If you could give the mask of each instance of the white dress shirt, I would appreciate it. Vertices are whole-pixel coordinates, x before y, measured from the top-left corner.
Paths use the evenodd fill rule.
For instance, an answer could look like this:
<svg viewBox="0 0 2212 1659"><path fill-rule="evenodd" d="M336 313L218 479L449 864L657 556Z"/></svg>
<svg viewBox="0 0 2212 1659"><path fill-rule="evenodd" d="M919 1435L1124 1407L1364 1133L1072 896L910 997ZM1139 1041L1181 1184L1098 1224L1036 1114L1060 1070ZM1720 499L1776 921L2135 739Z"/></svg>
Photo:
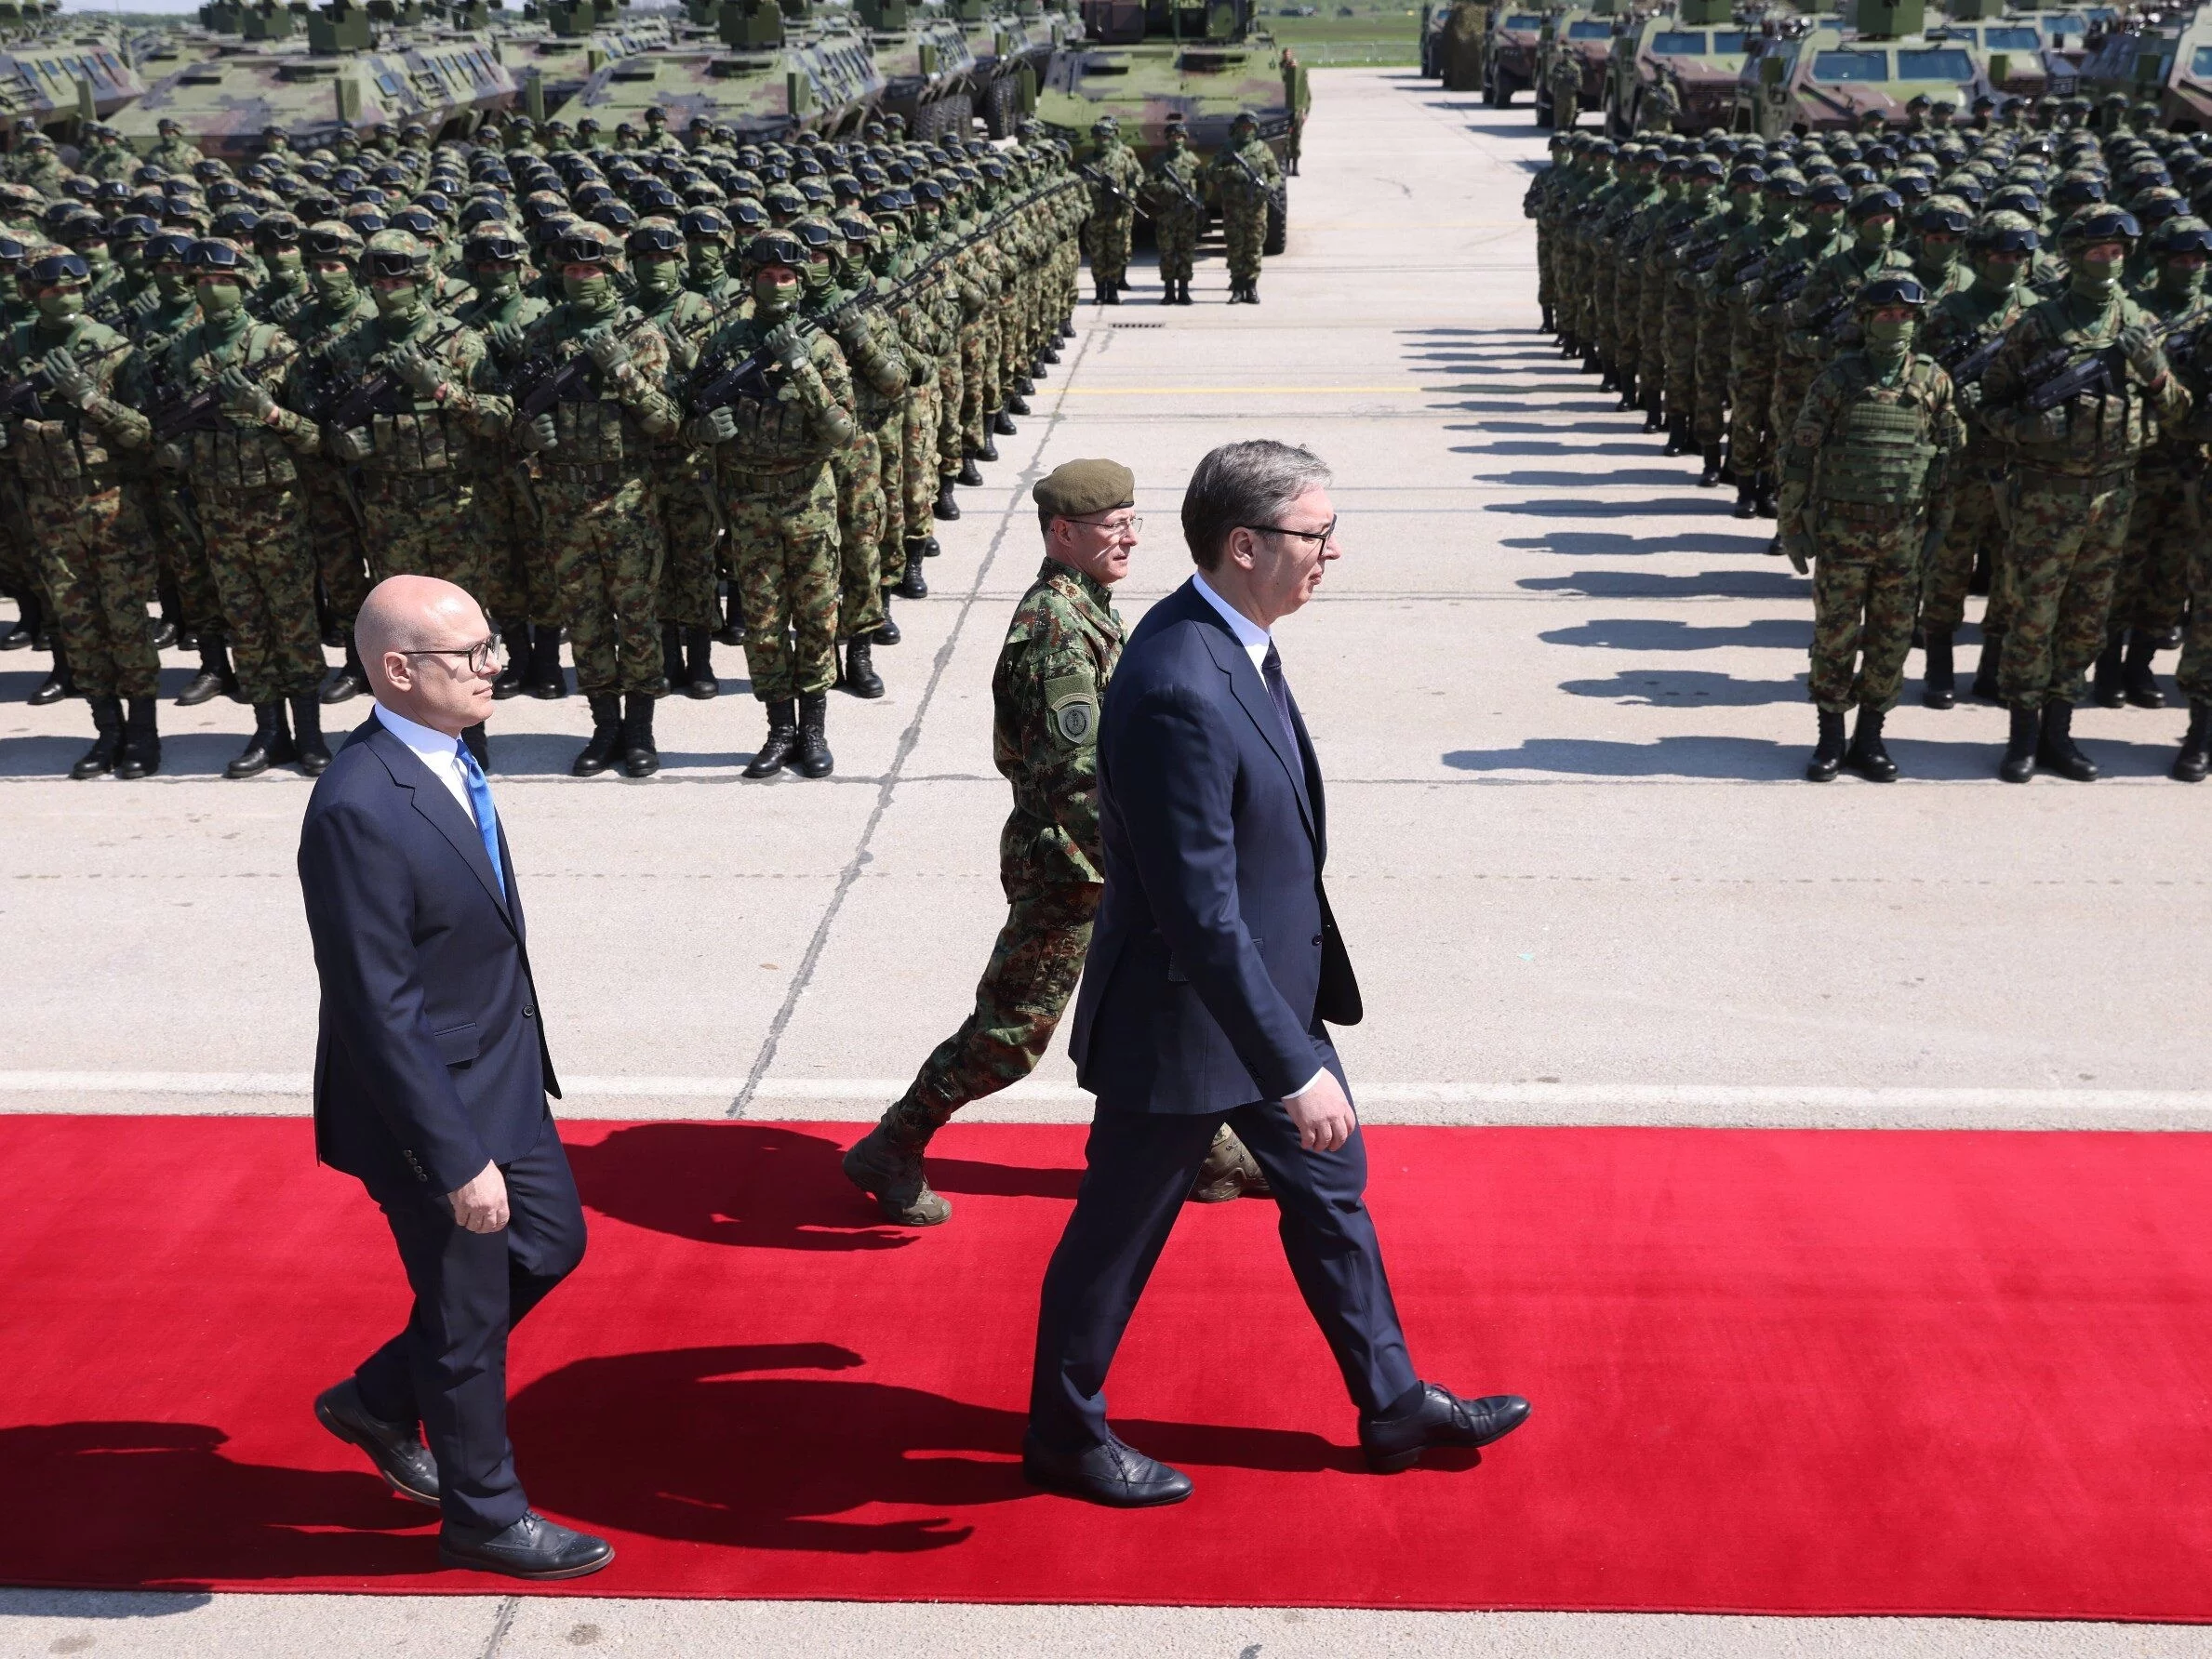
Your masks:
<svg viewBox="0 0 2212 1659"><path fill-rule="evenodd" d="M1234 637L1249 657L1256 670L1263 673L1262 664L1272 643L1272 634L1238 611L1214 591L1206 582L1202 572L1194 572L1192 579L1196 591L1222 617ZM1301 1095L1311 1090L1326 1073L1326 1068L1320 1068L1297 1093Z"/></svg>
<svg viewBox="0 0 2212 1659"><path fill-rule="evenodd" d="M460 739L411 721L379 702L373 712L385 728L406 744L453 796L473 824L477 822L460 757Z"/></svg>

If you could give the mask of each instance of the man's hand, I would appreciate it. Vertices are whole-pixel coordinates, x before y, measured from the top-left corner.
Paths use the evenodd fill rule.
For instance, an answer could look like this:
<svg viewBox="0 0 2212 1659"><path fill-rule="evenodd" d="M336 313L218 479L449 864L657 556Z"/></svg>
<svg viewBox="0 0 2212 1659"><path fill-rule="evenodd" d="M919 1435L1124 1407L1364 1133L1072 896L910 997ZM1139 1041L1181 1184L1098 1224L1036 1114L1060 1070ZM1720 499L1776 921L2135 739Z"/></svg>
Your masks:
<svg viewBox="0 0 2212 1659"><path fill-rule="evenodd" d="M406 342L394 349L390 357L391 367L420 398L435 400L446 379L442 365L433 362L414 343Z"/></svg>
<svg viewBox="0 0 2212 1659"><path fill-rule="evenodd" d="M518 446L525 454L539 454L555 449L558 444L557 431L553 416L547 411L518 426L515 435Z"/></svg>
<svg viewBox="0 0 2212 1659"><path fill-rule="evenodd" d="M802 340L798 322L791 320L772 327L763 338L763 345L786 369L794 368L807 354Z"/></svg>
<svg viewBox="0 0 2212 1659"><path fill-rule="evenodd" d="M217 378L216 384L222 396L226 409L233 415L256 423L265 424L276 406L275 400L267 388L253 378L241 367L233 366L225 370Z"/></svg>
<svg viewBox="0 0 2212 1659"><path fill-rule="evenodd" d="M73 405L82 410L98 397L98 388L90 376L66 348L56 348L42 360L42 365L57 395Z"/></svg>
<svg viewBox="0 0 2212 1659"><path fill-rule="evenodd" d="M631 363L632 357L626 343L610 328L591 338L587 349L594 365L604 373L613 374Z"/></svg>
<svg viewBox="0 0 2212 1659"><path fill-rule="evenodd" d="M2145 383L2154 383L2166 373L2166 363L2160 341L2149 327L2137 323L2122 330L2117 342L2125 360Z"/></svg>
<svg viewBox="0 0 2212 1659"><path fill-rule="evenodd" d="M1286 1098L1284 1106L1299 1132L1301 1148L1308 1150L1333 1151L1344 1146L1358 1122L1353 1108L1333 1073L1325 1070L1304 1093Z"/></svg>
<svg viewBox="0 0 2212 1659"><path fill-rule="evenodd" d="M374 437L369 428L352 428L339 431L332 434L330 447L336 458L343 463L355 464L366 460L375 453Z"/></svg>
<svg viewBox="0 0 2212 1659"><path fill-rule="evenodd" d="M463 1187L448 1195L457 1224L466 1230L483 1235L505 1229L510 1218L508 1196L504 1178L495 1163L489 1162Z"/></svg>

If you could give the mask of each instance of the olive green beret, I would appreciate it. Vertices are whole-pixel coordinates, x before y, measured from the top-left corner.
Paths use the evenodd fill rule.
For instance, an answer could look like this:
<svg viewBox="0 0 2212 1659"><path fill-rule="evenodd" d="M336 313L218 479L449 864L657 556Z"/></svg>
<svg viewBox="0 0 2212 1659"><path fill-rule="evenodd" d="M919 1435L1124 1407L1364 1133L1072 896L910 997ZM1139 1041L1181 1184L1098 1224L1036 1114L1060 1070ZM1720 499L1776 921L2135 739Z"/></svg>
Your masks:
<svg viewBox="0 0 2212 1659"><path fill-rule="evenodd" d="M1109 459L1076 459L1063 463L1033 487L1033 498L1040 509L1055 517L1080 518L1134 505L1134 475L1126 467Z"/></svg>

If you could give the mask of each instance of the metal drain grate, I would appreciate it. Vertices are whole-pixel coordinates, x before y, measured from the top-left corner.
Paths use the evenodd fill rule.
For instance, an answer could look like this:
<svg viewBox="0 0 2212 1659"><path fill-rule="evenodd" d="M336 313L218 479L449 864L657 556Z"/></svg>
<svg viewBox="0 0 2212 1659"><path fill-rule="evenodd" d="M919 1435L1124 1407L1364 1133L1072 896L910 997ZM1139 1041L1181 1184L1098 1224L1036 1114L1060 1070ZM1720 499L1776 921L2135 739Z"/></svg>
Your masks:
<svg viewBox="0 0 2212 1659"><path fill-rule="evenodd" d="M1163 322L1146 322L1126 323L1116 321L1109 325L1115 330L1161 329L1166 326Z"/></svg>

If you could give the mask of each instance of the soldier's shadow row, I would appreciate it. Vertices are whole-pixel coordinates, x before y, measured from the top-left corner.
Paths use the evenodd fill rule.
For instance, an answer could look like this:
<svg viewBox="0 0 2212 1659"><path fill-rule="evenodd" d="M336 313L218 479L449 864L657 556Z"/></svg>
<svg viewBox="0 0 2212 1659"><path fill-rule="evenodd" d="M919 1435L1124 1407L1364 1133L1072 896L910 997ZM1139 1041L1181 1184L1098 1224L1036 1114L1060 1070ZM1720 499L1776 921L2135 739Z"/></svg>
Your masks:
<svg viewBox="0 0 2212 1659"><path fill-rule="evenodd" d="M1622 518L1727 517L1730 502L1697 487L1690 470L1662 458L1663 436L1649 436L1538 329L1469 327L1408 330L1402 358L1433 391L1473 392L1437 407L1456 413L1573 415L1577 419L1484 419L1446 428L1486 440L1451 445L1456 454L1535 463L1479 475L1481 482L1527 491L1526 498L1486 503L1485 512L1578 525ZM1613 600L1725 599L1796 602L1804 615L1716 625L1654 617L1600 617L1539 633L1544 644L1648 654L1748 648L1786 652L1787 677L1749 679L1721 670L1634 668L1560 683L1564 693L1632 707L1668 710L1807 704L1812 583L1766 555L1771 537L1762 521L1757 531L1662 531L1650 534L1564 528L1502 538L1502 545L1593 560L1703 552L1741 562L1692 573L1593 568L1518 581L1525 591ZM1569 776L1794 781L1803 774L1802 744L1723 735L1675 734L1646 743L1577 737L1530 738L1512 749L1452 750L1441 757L1447 766L1471 773L1537 772ZM1890 748L1915 778L1987 780L1992 735L1963 707L1934 718L1965 721L1956 739L1892 735ZM2172 759L2173 737L2163 724L2139 741L2085 735L2079 740L2109 776L2165 776ZM1633 501L1595 499L1585 492L1609 485L1654 492ZM1979 628L1969 621L1960 640L1979 644Z"/></svg>

